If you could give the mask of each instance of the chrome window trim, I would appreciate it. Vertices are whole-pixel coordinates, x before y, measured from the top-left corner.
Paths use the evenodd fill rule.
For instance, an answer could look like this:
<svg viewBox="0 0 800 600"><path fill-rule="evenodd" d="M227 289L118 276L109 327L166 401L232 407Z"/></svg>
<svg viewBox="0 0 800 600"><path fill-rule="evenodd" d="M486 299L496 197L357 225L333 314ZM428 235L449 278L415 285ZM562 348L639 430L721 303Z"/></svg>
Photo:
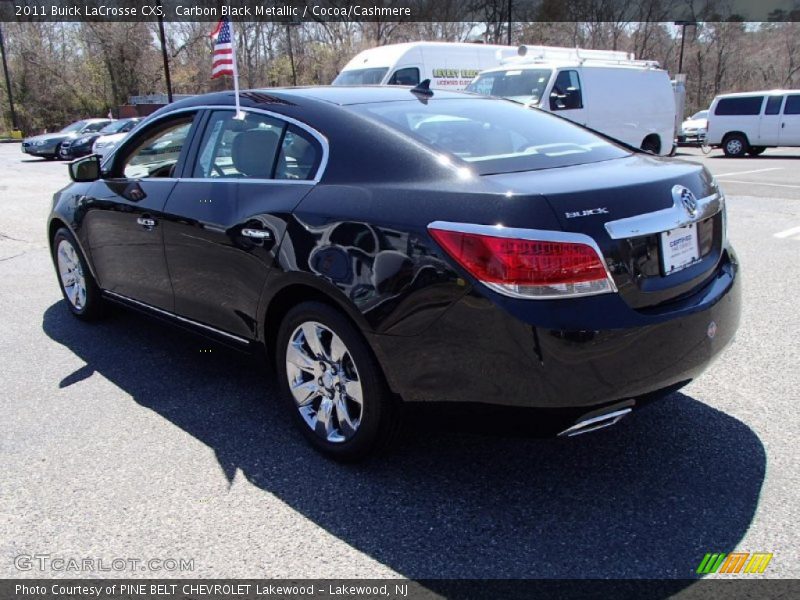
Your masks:
<svg viewBox="0 0 800 600"><path fill-rule="evenodd" d="M247 178L221 177L217 178L210 177L198 178L186 177L178 179L178 181L189 182L224 183L235 183L239 184L243 183L274 184L306 185L315 186L318 182L314 180L271 179ZM157 178L160 180L167 178Z"/></svg>
<svg viewBox="0 0 800 600"><path fill-rule="evenodd" d="M604 226L611 238L616 240L656 234L699 222L715 215L724 208L724 197L720 192L715 193L697 200L697 208L696 213L693 217L673 196L673 205L668 208L653 212L607 222Z"/></svg>
<svg viewBox="0 0 800 600"><path fill-rule="evenodd" d="M593 238L585 234L573 232L506 227L500 224L490 225L441 221L435 221L428 224L428 228L464 233L470 233L495 237L542 241L583 244L591 247L597 254L605 270L609 289L592 292L587 292L576 294L569 294L533 296L518 293L497 284L489 282L479 281L494 291L507 296L529 300L541 300L564 299L612 293L617 293L618 289L609 270L605 257L599 246Z"/></svg>
<svg viewBox="0 0 800 600"><path fill-rule="evenodd" d="M144 308L151 311L167 316L171 318L214 333L228 338L242 344L250 344L251 340L238 336L216 328L181 316L177 314L154 306L134 299L119 293L108 290L102 290L103 294Z"/></svg>
<svg viewBox="0 0 800 600"><path fill-rule="evenodd" d="M314 178L305 180L240 178L232 178L228 180L224 178L194 178L190 177L172 178L156 178L160 180L187 181L212 181L216 182L227 181L239 183L248 182L266 184L284 184L288 182L292 184L301 183L311 185L317 184L323 176L329 160L329 143L327 138L321 133L307 124L291 117L263 109L249 107L239 109L245 112L259 113L294 125L308 133L318 141L322 150L322 156ZM166 112L145 125L149 127L152 124L175 115L187 112L195 112L203 110L228 110L235 111L237 107L226 105L200 105L180 108ZM112 151L104 158L103 163L116 153L121 143L115 146ZM129 134L130 135L146 121L142 120Z"/></svg>

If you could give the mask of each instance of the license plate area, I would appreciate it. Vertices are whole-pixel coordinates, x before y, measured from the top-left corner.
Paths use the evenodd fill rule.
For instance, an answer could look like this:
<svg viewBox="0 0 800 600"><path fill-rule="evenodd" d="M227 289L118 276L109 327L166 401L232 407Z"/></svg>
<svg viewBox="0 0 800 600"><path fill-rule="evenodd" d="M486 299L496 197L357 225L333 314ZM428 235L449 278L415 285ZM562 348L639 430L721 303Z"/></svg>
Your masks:
<svg viewBox="0 0 800 600"><path fill-rule="evenodd" d="M695 222L660 234L660 250L663 275L668 276L688 267L700 260L697 226Z"/></svg>

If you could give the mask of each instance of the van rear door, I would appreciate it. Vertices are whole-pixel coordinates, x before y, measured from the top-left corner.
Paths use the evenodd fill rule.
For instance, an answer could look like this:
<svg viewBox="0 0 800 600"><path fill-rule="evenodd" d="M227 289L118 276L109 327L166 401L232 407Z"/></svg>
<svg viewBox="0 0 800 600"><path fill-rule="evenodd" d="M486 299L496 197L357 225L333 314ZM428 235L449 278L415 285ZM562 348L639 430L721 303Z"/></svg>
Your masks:
<svg viewBox="0 0 800 600"><path fill-rule="evenodd" d="M780 141L780 146L800 146L800 94L787 95L783 111L783 115L781 120Z"/></svg>
<svg viewBox="0 0 800 600"><path fill-rule="evenodd" d="M757 145L771 146L778 145L781 131L781 120L782 122L781 108L783 101L783 95L768 96L764 112L760 118L759 125L758 140Z"/></svg>

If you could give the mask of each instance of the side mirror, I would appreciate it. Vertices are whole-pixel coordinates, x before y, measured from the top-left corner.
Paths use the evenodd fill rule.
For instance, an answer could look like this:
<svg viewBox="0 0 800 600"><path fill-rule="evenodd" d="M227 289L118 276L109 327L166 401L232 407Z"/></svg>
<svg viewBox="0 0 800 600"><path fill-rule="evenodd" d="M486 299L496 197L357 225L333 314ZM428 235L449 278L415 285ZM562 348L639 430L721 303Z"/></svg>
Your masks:
<svg viewBox="0 0 800 600"><path fill-rule="evenodd" d="M100 179L100 160L98 155L93 154L88 156L78 159L69 163L68 168L71 179L75 182L91 182Z"/></svg>

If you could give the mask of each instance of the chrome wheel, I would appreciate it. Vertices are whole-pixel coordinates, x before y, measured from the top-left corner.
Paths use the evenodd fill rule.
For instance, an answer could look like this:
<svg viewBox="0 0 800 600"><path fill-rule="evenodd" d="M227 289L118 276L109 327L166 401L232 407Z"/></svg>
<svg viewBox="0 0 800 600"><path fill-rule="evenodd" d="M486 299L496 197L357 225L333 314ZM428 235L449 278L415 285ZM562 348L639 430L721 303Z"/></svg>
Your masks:
<svg viewBox="0 0 800 600"><path fill-rule="evenodd" d="M59 243L57 249L57 262L60 279L67 299L76 310L81 310L86 306L87 292L86 281L79 256L73 245L69 241L62 239Z"/></svg>
<svg viewBox="0 0 800 600"><path fill-rule="evenodd" d="M306 424L321 438L329 442L342 443L352 438L359 429L363 412L363 390L357 368L349 351L340 337L329 328L317 321L306 321L296 328L290 337L286 351L286 371L290 389L297 407Z"/></svg>
<svg viewBox="0 0 800 600"><path fill-rule="evenodd" d="M738 139L735 138L730 140L726 143L726 148L729 154L733 155L737 155L743 152L744 148L742 142Z"/></svg>

